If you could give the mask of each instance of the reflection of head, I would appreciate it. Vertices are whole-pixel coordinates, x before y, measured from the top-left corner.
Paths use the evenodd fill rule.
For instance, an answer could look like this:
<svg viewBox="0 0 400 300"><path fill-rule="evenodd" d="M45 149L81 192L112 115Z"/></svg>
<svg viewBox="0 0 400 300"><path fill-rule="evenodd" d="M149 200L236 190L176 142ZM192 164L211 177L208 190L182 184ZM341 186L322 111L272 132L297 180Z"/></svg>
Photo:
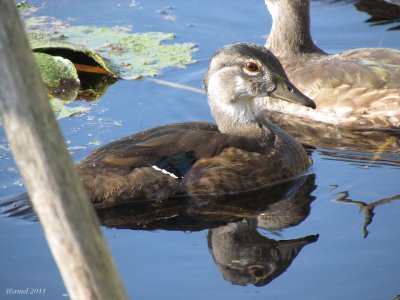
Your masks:
<svg viewBox="0 0 400 300"><path fill-rule="evenodd" d="M298 239L277 241L268 238L260 234L256 229L256 221L243 221L236 223L232 223L222 227L210 230L208 234L208 246L215 262L223 275L224 279L238 285L242 285L253 284L257 286L262 286L267 284L286 270L290 265L293 260L304 246L314 242L318 239L318 235L313 235Z"/></svg>

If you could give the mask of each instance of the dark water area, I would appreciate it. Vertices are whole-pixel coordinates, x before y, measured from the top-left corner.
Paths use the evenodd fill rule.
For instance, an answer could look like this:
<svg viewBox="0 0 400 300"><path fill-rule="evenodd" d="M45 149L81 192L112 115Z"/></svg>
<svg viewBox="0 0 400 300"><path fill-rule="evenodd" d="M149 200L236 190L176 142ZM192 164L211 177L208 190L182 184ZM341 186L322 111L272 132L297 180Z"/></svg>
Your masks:
<svg viewBox="0 0 400 300"><path fill-rule="evenodd" d="M395 299L400 293L400 161L399 138L396 133L378 132L360 133L314 125L301 129L286 122L287 130L300 130L293 133L308 149L314 161L310 174L271 192L267 198L252 194L246 194L250 207L236 199L230 202L229 218L217 214L227 203L222 200L214 208L211 204L187 203L184 207L179 203L171 203L170 207L144 206L123 211L105 210L99 212L105 236L131 299ZM262 0L200 1L148 1L64 1L46 1L36 15L51 16L78 25L112 26L119 25L132 25L134 32L162 31L176 33L176 42L194 42L200 50L193 55L198 62L183 69L168 68L159 79L200 88L209 59L216 49L226 44L242 41L264 44L271 25L271 18ZM78 161L98 146L147 128L174 122L197 121L213 121L205 95L161 85L149 79L134 81L119 81L109 87L104 96L94 102L77 101L77 105L91 107L91 112L61 120L60 125L74 160ZM0 299L66 299L68 295L49 250L39 222L9 217L3 212L0 216ZM312 1L312 35L318 46L331 54L353 48L370 47L400 48L400 32L395 30L396 21L371 20L371 15L359 10L353 5L358 1ZM17 170L3 131L0 126L0 200L25 191ZM24 296L7 293L8 289L27 289L46 289L45 294ZM177 18L166 21L166 14ZM39 7L42 1L30 1Z"/></svg>

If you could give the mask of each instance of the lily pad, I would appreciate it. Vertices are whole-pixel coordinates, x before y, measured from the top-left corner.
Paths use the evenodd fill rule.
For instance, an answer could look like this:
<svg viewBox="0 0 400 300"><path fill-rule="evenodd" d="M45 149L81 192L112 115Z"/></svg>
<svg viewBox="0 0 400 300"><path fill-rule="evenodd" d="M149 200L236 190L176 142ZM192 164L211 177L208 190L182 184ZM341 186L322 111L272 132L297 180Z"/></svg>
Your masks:
<svg viewBox="0 0 400 300"><path fill-rule="evenodd" d="M62 119L90 111L90 108L89 108L82 106L67 106L72 104L65 101L55 98L51 98L50 101L52 108L55 113L58 120Z"/></svg>
<svg viewBox="0 0 400 300"><path fill-rule="evenodd" d="M103 95L109 85L115 82L116 78L116 74L110 70L102 58L96 53L80 45L70 43L59 37L55 38L51 35L39 32L30 32L28 35L31 47L37 60L42 76L50 94L55 97L65 100L74 100L78 94L83 99L90 101L98 98ZM77 85L73 82L73 77L76 81ZM81 85L81 89L79 89L79 80Z"/></svg>
<svg viewBox="0 0 400 300"><path fill-rule="evenodd" d="M54 56L43 53L34 53L35 58L40 72L42 76L43 81L47 87L51 95L64 99L68 100L72 100L76 98L80 85L77 71L72 62L69 60L59 56Z"/></svg>
<svg viewBox="0 0 400 300"><path fill-rule="evenodd" d="M54 18L43 16L26 19L26 30L32 34L41 34L41 40L31 41L32 48L36 51L45 52L49 54L55 54L49 49L54 49L51 45L61 45L65 43L69 45L75 45L99 54L104 62L103 68L119 76L124 79L136 79L146 76L153 76L161 74L162 69L170 67L174 67L183 68L185 65L196 62L191 56L197 49L193 43L165 43L165 41L173 40L176 35L169 33L156 32L140 33L132 33L131 27L127 26L117 26L108 28L104 27L82 26L71 26L61 21ZM70 60L75 64L79 64L79 61Z"/></svg>
<svg viewBox="0 0 400 300"><path fill-rule="evenodd" d="M64 36L56 33L52 34L47 33L36 30L27 33L31 47L34 52L45 53L50 55L61 56L70 60L74 64L77 71L84 72L95 73L103 75L116 76L112 70L108 66L101 56L95 52L88 49L80 44L68 42Z"/></svg>

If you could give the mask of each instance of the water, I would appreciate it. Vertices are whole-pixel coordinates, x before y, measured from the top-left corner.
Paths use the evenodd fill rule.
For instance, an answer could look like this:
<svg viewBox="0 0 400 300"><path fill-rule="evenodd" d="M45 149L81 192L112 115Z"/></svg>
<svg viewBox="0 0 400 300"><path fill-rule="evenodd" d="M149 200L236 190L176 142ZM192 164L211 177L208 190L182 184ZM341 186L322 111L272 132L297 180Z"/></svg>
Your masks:
<svg viewBox="0 0 400 300"><path fill-rule="evenodd" d="M209 250L206 236L218 236L217 224L210 231L201 224L193 223L193 232L158 229L154 231L102 228L127 290L132 299L383 299L391 299L400 294L400 279L398 271L400 264L399 220L400 208L399 194L400 154L395 149L378 157L374 156L374 142L367 143L365 138L356 144L357 137L338 142L344 133L334 133L329 138L312 140L314 164L312 170L315 174L305 192L309 200L297 226L281 230L256 230L251 223L223 228L228 232L244 226L256 240L261 235L263 249L283 249L282 242L270 241L292 240L319 233L318 240L304 245L303 249L286 262L287 269L265 286L258 287L251 284L244 286L232 284L220 264L215 264L219 245L213 244L214 258ZM174 32L179 42L194 41L200 49L194 56L199 62L184 69L170 69L165 71L161 79L201 88L202 80L209 58L218 47L232 42L245 41L263 44L272 22L262 0L200 1L144 1L138 1L139 7L130 8L131 1L48 1L37 14L48 15L61 19L73 18L72 23L103 26L132 25L136 31L157 31ZM60 121L61 126L69 147L73 149L73 158L77 162L95 148L90 142L106 143L134 132L165 123L203 120L212 122L205 96L187 91L166 87L148 80L135 81L120 81L110 87L105 95L94 104L83 104L92 108L91 113ZM15 295L7 295L6 289L46 288L45 294L25 297L41 299L64 299L67 293L48 248L39 223L1 216L0 299L15 299ZM371 26L365 22L369 16L356 10L351 1L338 1L334 3L316 1L312 3L312 31L314 39L321 48L331 53L359 47L385 47L400 48L399 32L386 30L396 25ZM22 183L8 149L3 130L0 131L0 198L23 191ZM377 203L372 222L364 231L364 214L359 205L345 200ZM175 21L164 20L160 9L176 17ZM166 224L153 224L155 228L162 228ZM104 222L117 222L109 216Z"/></svg>

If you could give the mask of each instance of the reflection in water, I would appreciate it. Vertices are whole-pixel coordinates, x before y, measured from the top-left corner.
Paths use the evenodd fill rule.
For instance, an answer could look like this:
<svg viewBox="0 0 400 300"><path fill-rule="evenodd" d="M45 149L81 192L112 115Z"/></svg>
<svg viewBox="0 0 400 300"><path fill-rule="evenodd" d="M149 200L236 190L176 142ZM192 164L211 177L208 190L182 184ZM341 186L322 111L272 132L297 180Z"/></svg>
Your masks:
<svg viewBox="0 0 400 300"><path fill-rule="evenodd" d="M228 195L208 196L201 199L192 199L178 198L159 203L148 203L124 205L103 209L97 211L101 224L107 227L118 228L155 230L159 229L168 230L175 230L194 231L214 228L245 219L257 219L261 214L267 216L280 215L281 220L275 222L282 225L277 229L285 228L299 222L299 214L303 221L308 215L310 211L309 207L314 197L310 195L315 188L315 174L309 174L274 186L239 194ZM293 203L293 209L300 212L291 214L286 212L286 216L280 213Z"/></svg>
<svg viewBox="0 0 400 300"><path fill-rule="evenodd" d="M305 119L288 116L275 112L266 112L264 113L276 124L292 135L301 143L315 148L328 159L347 161L367 167L379 165L386 165L400 167L400 130L357 130L319 123Z"/></svg>
<svg viewBox="0 0 400 300"><path fill-rule="evenodd" d="M253 284L257 286L264 286L280 275L287 269L303 247L317 241L319 235L312 235L301 238L289 240L273 240L262 235L257 231L257 227L273 231L297 225L307 218L310 213L310 204L316 198L310 195L315 188L315 176L313 174L303 178L303 182L292 186L292 191L280 200L270 203L267 209L241 221L209 230L208 237L208 246L215 262L225 279L234 284L241 285Z"/></svg>
<svg viewBox="0 0 400 300"><path fill-rule="evenodd" d="M371 16L366 22L372 23L375 25L383 25L396 23L400 22L400 2L395 0L386 0L382 1L372 0L361 0L354 4L356 8L360 11L365 12ZM400 26L398 25L390 28L387 30L399 30Z"/></svg>
<svg viewBox="0 0 400 300"><path fill-rule="evenodd" d="M336 3L340 2L347 3L353 3L357 10L364 12L370 15L370 18L366 20L367 23L371 23L374 25L384 25L396 23L400 22L400 0L323 0L324 2L331 3ZM400 26L395 26L388 29L389 30L399 30ZM316 1L322 1L318 0Z"/></svg>
<svg viewBox="0 0 400 300"><path fill-rule="evenodd" d="M315 174L309 174L279 184L254 191L233 195L228 195L195 199L178 198L169 200L162 203L146 203L123 205L97 211L100 222L103 226L115 228L154 230L158 229L191 231L209 229L208 238L208 244L214 260L226 279L233 283L242 285L250 283L260 286L268 283L286 270L304 246L317 241L318 235L307 236L299 239L277 241L261 235L257 230L257 226L270 230L277 230L297 225L309 215L311 202L315 199L311 194L316 187L315 182ZM15 197L0 200L0 212L8 216L24 218L33 221L35 217L26 194L22 194Z"/></svg>
<svg viewBox="0 0 400 300"><path fill-rule="evenodd" d="M270 119L276 124L292 135L303 144L308 146L308 152L318 151L324 160L330 160L341 161L367 168L372 167L381 167L388 166L396 168L400 168L400 130L355 130L347 128L343 128L327 124L321 124L305 119L288 116L274 112L265 112ZM364 238L368 236L367 226L372 222L374 214L374 208L379 205L385 204L400 198L399 194L389 198L385 198L370 204L360 201L356 201L349 199L349 191L338 193L339 196L335 201L359 205L360 209L364 212L364 217L363 234ZM262 226L268 229L273 230L273 228ZM289 208L285 213L290 213ZM301 216L299 218L301 222Z"/></svg>
<svg viewBox="0 0 400 300"><path fill-rule="evenodd" d="M79 73L79 77L81 82L81 87L77 96L79 100L82 99L87 101L91 101L96 100L104 95L108 88L118 80L114 78L109 76L101 76L96 74L86 73Z"/></svg>
<svg viewBox="0 0 400 300"><path fill-rule="evenodd" d="M272 232L289 227L296 226L306 219L310 213L311 209L311 202L315 200L315 197L310 194L316 187L314 174L309 176L301 188L297 189L296 193L270 205L269 208L258 215L258 227Z"/></svg>
<svg viewBox="0 0 400 300"><path fill-rule="evenodd" d="M337 198L336 197L335 201L343 203L358 205L360 209L364 214L363 235L364 239L368 236L369 232L367 229L368 225L371 224L375 213L374 212L375 207L385 204L389 203L395 200L400 200L400 195L396 195L391 197L381 199L372 203L367 204L366 202L355 200L350 199L349 197L349 193L348 191L344 191L336 194L341 196Z"/></svg>
<svg viewBox="0 0 400 300"><path fill-rule="evenodd" d="M303 247L318 240L318 235L312 235L297 239L277 241L266 237L260 234L256 228L257 224L256 220L245 220L237 223L231 223L225 226L209 230L208 237L208 246L216 264L225 279L236 285L242 285L253 284L257 286L262 286L267 284L280 275L287 269Z"/></svg>
<svg viewBox="0 0 400 300"><path fill-rule="evenodd" d="M351 164L360 166L365 168L383 166L388 166L398 168L400 168L400 159L399 155L394 155L386 153L380 153L378 152L374 154L368 153L359 152L351 151L334 151L326 149L318 149L318 152L324 156L324 160L331 160L342 161L347 162Z"/></svg>
<svg viewBox="0 0 400 300"><path fill-rule="evenodd" d="M22 193L20 194L7 196L0 199L0 213L8 217L14 217L23 219L29 221L39 221L32 207L27 193Z"/></svg>

